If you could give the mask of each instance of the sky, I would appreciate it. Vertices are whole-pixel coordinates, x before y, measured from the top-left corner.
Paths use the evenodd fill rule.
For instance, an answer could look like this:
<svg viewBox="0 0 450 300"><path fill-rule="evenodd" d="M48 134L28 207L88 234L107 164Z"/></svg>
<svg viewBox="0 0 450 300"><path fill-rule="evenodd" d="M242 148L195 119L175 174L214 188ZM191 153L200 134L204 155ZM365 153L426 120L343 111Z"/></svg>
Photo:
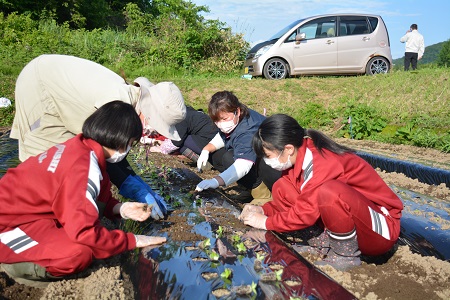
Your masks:
<svg viewBox="0 0 450 300"><path fill-rule="evenodd" d="M380 15L386 24L390 39L391 52L393 59L401 58L404 54L405 45L399 41L413 23L418 24L418 30L424 37L426 47L437 43L446 41L450 39L450 28L447 24L450 20L450 0L444 0L319 0L190 0L197 6L204 5L209 7L210 12L202 14L206 19L219 20L226 23L234 33L244 33L244 38L252 45L264 41L292 22L302 18L321 14L344 13L367 13Z"/></svg>

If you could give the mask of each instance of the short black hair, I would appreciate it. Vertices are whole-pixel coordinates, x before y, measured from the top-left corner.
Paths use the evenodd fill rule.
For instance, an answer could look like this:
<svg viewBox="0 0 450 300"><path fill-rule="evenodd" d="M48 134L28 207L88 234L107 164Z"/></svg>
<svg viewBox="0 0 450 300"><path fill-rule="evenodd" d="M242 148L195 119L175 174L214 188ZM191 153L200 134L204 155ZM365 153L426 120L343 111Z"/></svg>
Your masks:
<svg viewBox="0 0 450 300"><path fill-rule="evenodd" d="M140 119L132 105L126 103L121 101L112 101L102 106L86 119L82 128L82 133L84 137L92 139L96 141L101 145L108 148L116 150L125 150L132 139L139 140L142 135L142 124Z"/></svg>
<svg viewBox="0 0 450 300"><path fill-rule="evenodd" d="M413 30L417 30L418 28L417 24L413 24L409 27Z"/></svg>

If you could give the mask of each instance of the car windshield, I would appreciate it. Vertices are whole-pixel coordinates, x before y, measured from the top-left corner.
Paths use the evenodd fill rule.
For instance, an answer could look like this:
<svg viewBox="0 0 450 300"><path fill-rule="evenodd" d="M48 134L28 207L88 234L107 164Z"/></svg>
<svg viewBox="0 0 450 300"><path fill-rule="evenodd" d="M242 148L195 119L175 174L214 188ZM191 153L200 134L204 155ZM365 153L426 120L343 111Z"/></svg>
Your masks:
<svg viewBox="0 0 450 300"><path fill-rule="evenodd" d="M287 32L302 21L305 19L301 19L296 21L295 21L290 24L278 32L270 38L267 40L271 40L278 39L281 37Z"/></svg>

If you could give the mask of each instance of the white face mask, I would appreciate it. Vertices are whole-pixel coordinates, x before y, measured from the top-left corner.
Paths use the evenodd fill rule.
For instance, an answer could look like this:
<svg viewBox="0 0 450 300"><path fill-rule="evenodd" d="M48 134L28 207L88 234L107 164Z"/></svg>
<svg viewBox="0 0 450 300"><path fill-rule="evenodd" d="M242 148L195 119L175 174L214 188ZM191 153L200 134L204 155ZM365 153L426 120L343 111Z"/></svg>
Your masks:
<svg viewBox="0 0 450 300"><path fill-rule="evenodd" d="M126 152L122 153L118 152L120 151L115 151L113 155L109 158L106 159L107 162L112 163L117 163L123 160L127 155L131 148L131 146L128 146L126 150Z"/></svg>
<svg viewBox="0 0 450 300"><path fill-rule="evenodd" d="M290 154L288 157L286 162L285 163L281 163L279 160L280 157L284 150L279 154L279 156L275 158L267 158L265 157L263 158L265 163L272 168L279 171L283 171L292 167L293 166L291 161L290 160Z"/></svg>
<svg viewBox="0 0 450 300"><path fill-rule="evenodd" d="M216 122L216 125L222 132L227 134L233 131L237 125L237 122L235 125L234 120L237 115L235 111L233 119L229 121L224 121Z"/></svg>

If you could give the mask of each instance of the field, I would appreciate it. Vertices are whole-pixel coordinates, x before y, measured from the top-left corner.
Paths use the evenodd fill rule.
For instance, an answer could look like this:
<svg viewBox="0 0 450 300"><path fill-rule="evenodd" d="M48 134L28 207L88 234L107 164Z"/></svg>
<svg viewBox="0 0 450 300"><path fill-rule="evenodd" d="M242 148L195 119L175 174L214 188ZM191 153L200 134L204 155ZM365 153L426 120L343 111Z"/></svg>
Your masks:
<svg viewBox="0 0 450 300"><path fill-rule="evenodd" d="M385 141L431 143L438 136L449 135L450 121L449 115L450 99L449 83L450 71L443 69L425 69L414 73L394 72L385 76L306 77L277 81L268 81L260 79L245 80L238 78L158 78L153 81L172 80L180 87L187 103L197 108L205 109L211 94L221 90L230 90L236 93L240 100L251 108L269 115L278 112L294 115L305 127L319 128L340 142L354 148L425 164L444 169L450 170L450 155L433 147L439 145L445 150L445 139L441 139L442 144L435 143L428 148L392 144ZM412 252L408 246L401 245L388 260L380 264L365 262L362 266L348 272L338 272L332 269L322 270L359 299L450 299L448 280L450 273L450 262L430 256L426 257ZM4 273L0 273L0 296L6 299L54 299L58 298L77 299L93 298L106 299L128 299L136 296L138 288L132 278L130 270L125 267L136 254L132 252L109 260L98 262L92 269L92 274L87 278L50 284L46 289L31 288L12 282ZM424 184L400 174L377 171L387 183L432 197L435 203L449 203L450 189L444 185L435 186ZM385 118L387 125L382 131L360 129L358 133L370 133L364 140L349 139L348 114L352 107L355 115L365 116L367 122ZM149 158L157 167L185 168L194 170L188 160L175 156L165 156L154 153ZM425 212L411 210L411 214L427 218L436 223L439 230L449 232L448 209L447 217L437 221ZM14 77L7 77L1 84L3 95L13 100ZM1 110L4 133L12 121L13 108ZM398 135L394 134L400 128L405 128L409 123L411 131ZM235 193L234 189L221 191L232 198ZM200 177L213 176L204 172ZM305 255L307 259L312 261L316 258Z"/></svg>

